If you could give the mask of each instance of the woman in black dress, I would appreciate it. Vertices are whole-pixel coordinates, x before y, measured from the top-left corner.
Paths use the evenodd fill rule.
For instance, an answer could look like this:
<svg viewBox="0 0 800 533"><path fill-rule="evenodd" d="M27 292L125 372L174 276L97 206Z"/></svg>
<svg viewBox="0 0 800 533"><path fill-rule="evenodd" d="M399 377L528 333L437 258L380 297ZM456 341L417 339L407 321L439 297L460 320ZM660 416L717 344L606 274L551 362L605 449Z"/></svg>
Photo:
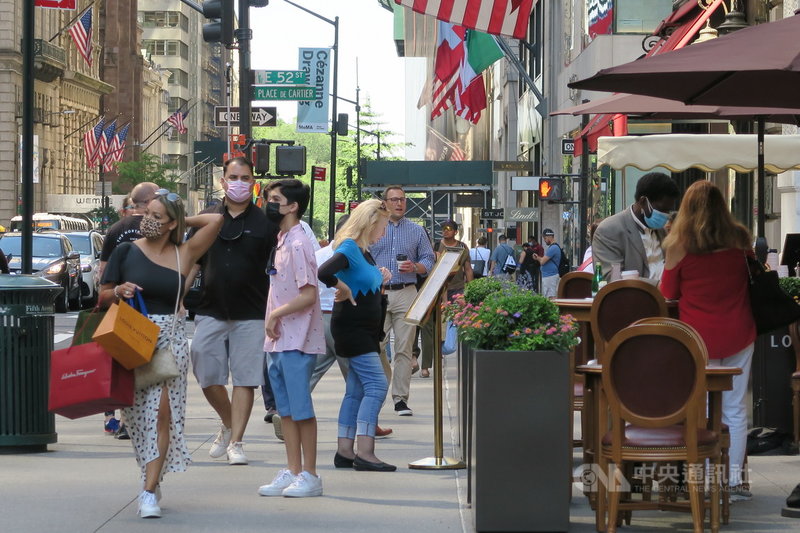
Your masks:
<svg viewBox="0 0 800 533"><path fill-rule="evenodd" d="M337 356L349 358L350 370L346 379L346 390L339 413L338 428L338 450L334 457L334 465L338 468L353 468L357 470L389 472L396 470L396 466L382 462L374 454L374 443L379 414L388 390L388 382L379 358L380 346L384 323L382 286L391 276L387 269L378 267L367 249L384 235L389 215L382 201L372 199L363 202L355 209L346 223L336 234L333 246L335 255L319 267L318 277L326 286L337 288L331 321L331 329Z"/></svg>
<svg viewBox="0 0 800 533"><path fill-rule="evenodd" d="M218 214L206 214L185 218L183 203L177 194L161 188L148 206L140 226L140 231L144 238L121 244L114 250L104 271L100 295L100 305L105 308L115 300L132 298L137 290L141 292L151 320L161 327L156 348L170 345L181 373L178 377L136 391L133 407L122 409L143 479L143 489L139 496L138 512L144 518L157 518L161 516L159 484L165 472L185 471L191 460L183 435L186 404L187 373L189 364L188 344L184 329L184 317L175 315L176 298L183 293L185 279L192 267L214 242L224 219ZM190 240L182 242L186 226L199 228Z"/></svg>

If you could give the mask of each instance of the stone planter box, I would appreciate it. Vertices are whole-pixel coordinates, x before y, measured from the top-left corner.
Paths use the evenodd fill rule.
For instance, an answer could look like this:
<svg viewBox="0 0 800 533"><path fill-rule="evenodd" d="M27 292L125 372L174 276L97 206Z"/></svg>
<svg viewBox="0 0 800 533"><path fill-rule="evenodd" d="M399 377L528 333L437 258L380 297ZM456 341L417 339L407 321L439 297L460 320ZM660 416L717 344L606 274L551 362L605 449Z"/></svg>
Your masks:
<svg viewBox="0 0 800 533"><path fill-rule="evenodd" d="M470 378L472 391L465 391L472 419L467 425L469 448L469 471L472 507L476 531L539 532L567 531L569 527L569 510L571 459L570 433L571 409L569 402L569 354L551 351L522 352L471 350Z"/></svg>

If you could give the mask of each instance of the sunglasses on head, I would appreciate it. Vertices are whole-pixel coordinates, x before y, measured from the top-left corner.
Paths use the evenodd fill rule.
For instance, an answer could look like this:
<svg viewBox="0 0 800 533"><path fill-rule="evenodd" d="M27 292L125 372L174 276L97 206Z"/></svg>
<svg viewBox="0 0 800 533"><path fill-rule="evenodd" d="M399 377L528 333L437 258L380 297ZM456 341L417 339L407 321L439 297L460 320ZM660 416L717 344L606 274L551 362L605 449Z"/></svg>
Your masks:
<svg viewBox="0 0 800 533"><path fill-rule="evenodd" d="M167 189L161 188L163 189L159 189L155 192L156 196L165 196L168 201L173 202L180 200L179 194L170 191Z"/></svg>

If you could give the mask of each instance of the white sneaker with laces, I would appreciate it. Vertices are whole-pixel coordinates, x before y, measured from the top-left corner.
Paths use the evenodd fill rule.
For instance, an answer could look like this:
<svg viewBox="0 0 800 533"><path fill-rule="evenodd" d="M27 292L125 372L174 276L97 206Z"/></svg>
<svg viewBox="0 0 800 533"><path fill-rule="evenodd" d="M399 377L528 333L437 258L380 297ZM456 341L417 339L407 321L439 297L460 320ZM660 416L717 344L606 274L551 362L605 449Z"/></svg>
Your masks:
<svg viewBox="0 0 800 533"><path fill-rule="evenodd" d="M227 449L230 443L231 435L232 430L221 424L220 428L212 445L209 451L210 458L219 458L223 456L227 453Z"/></svg>
<svg viewBox="0 0 800 533"><path fill-rule="evenodd" d="M231 442L227 448L227 452L228 460L230 465L248 465L248 460L243 450L243 442Z"/></svg>
<svg viewBox="0 0 800 533"><path fill-rule="evenodd" d="M318 476L313 475L306 471L303 471L296 476L293 481L281 494L285 497L308 497L321 496L323 492L321 478Z"/></svg>
<svg viewBox="0 0 800 533"><path fill-rule="evenodd" d="M142 491L139 497L138 506L138 514L143 518L161 518L161 510L157 502L156 496L153 492Z"/></svg>
<svg viewBox="0 0 800 533"><path fill-rule="evenodd" d="M281 496L284 489L288 487L293 483L295 476L287 469L282 469L277 474L270 484L261 486L258 490L258 493L262 496Z"/></svg>

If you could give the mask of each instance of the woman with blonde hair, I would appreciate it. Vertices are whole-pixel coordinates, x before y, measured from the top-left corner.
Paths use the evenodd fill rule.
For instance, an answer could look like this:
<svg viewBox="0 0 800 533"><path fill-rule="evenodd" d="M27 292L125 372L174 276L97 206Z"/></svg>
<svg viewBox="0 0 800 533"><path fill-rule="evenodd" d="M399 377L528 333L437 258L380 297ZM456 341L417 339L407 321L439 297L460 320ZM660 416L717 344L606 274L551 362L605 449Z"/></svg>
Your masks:
<svg viewBox="0 0 800 533"><path fill-rule="evenodd" d="M384 202L374 199L361 203L352 213L345 225L337 232L333 243L334 255L319 268L318 278L328 286L336 288L335 301L331 318L331 330L337 356L349 358L349 372L346 379L346 388L338 418L338 448L334 458L334 467L368 471L394 472L396 466L382 462L375 456L374 444L379 412L388 392L388 382L379 357L384 322L382 286L391 276L387 269L377 267L368 248L383 237L389 218Z"/></svg>
<svg viewBox="0 0 800 533"><path fill-rule="evenodd" d="M660 288L666 298L677 299L680 319L694 327L705 341L709 356L709 366L741 367L742 374L733 378L733 390L723 392L723 422L729 426L731 438L729 482L731 488L730 501L750 499L751 495L742 485L742 467L745 455L747 431L747 419L745 397L748 384L756 330L750 307L746 254L752 255L750 232L733 218L718 187L709 181L702 180L694 183L687 189L670 232L664 241L666 261Z"/></svg>
<svg viewBox="0 0 800 533"><path fill-rule="evenodd" d="M183 292L186 277L196 262L212 245L222 224L222 216L218 214L205 214L186 218L181 197L165 189L159 189L154 200L148 204L140 225L141 239L120 244L111 255L103 274L99 305L106 307L116 300L132 298L140 290L151 320L161 327L156 348L170 347L180 371L179 376L136 391L133 406L122 410L143 480L143 488L138 501L138 512L142 518L157 518L161 516L160 499L160 483L166 472L184 471L192 459L183 437L186 406L187 374L189 363L188 343L184 328L185 318L176 313L176 303ZM195 226L198 230L190 240L183 242L186 226Z"/></svg>

